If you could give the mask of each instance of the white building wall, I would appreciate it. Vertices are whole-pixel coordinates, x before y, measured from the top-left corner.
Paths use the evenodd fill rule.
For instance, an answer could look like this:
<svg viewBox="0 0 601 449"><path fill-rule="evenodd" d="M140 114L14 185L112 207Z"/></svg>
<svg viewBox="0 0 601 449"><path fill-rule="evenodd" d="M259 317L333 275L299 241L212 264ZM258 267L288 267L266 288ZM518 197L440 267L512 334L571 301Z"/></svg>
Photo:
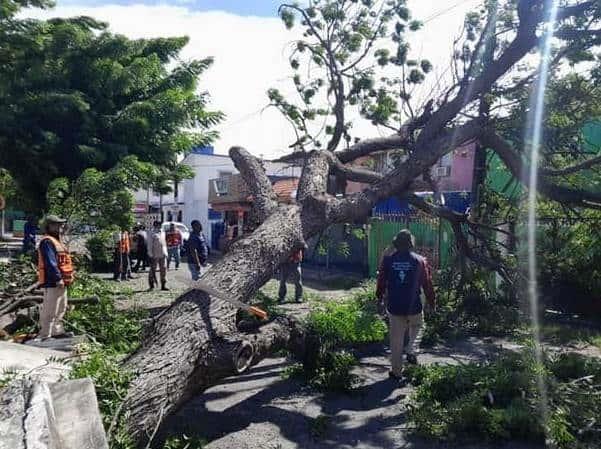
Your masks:
<svg viewBox="0 0 601 449"><path fill-rule="evenodd" d="M179 188L178 202L183 203L183 215L182 220L185 225L189 227L192 220L197 219L201 222L205 234L210 244L212 240L211 225L213 221L209 220L209 180L218 178L226 172L237 174L238 172L229 156L221 155L211 155L191 153L181 162L193 168L196 177L183 181ZM291 167L286 164L265 162L265 167L267 175L284 176L300 176L300 167ZM135 191L135 203L147 203L147 190ZM163 205L167 206L174 203L173 193L163 196ZM150 191L150 205L159 206L159 196ZM165 207L165 214L168 207Z"/></svg>

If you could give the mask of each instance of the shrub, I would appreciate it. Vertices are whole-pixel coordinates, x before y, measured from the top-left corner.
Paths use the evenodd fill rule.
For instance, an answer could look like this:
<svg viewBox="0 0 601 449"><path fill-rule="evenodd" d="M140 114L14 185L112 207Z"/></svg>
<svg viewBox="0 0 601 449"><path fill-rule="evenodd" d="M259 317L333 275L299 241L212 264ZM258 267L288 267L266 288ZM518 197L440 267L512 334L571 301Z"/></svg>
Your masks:
<svg viewBox="0 0 601 449"><path fill-rule="evenodd" d="M373 285L365 284L363 289L350 298L337 301L331 301L321 304L318 309L311 312L308 319L309 328L325 340L334 345L347 344L351 345L378 342L383 341L387 333L387 326L378 313L376 300Z"/></svg>
<svg viewBox="0 0 601 449"><path fill-rule="evenodd" d="M105 229L96 233L86 241L86 247L90 256L90 263L92 271L98 271L103 272L111 269L113 260L114 244L112 239L112 235L115 230L113 229Z"/></svg>
<svg viewBox="0 0 601 449"><path fill-rule="evenodd" d="M470 335L483 336L503 336L510 335L520 327L521 319L517 298L504 290L503 285L497 289L492 285L490 273L482 270L474 270L468 273L463 278L451 268L442 272L437 281L437 290L438 308L436 313L426 315L425 320L426 324L421 344L432 345L439 341L459 338Z"/></svg>
<svg viewBox="0 0 601 449"><path fill-rule="evenodd" d="M519 353L505 353L494 361L453 366L409 367L409 376L417 387L410 400L408 407L408 414L418 434L440 440L528 440L543 443L546 439L557 447L585 449L597 447L600 443L598 418L601 414L601 404L598 398L601 376L601 362L576 354L565 354L550 358L544 357L543 365L538 364L531 349L527 349ZM540 407L542 396L538 388L540 374L547 387L549 412L545 423Z"/></svg>
<svg viewBox="0 0 601 449"><path fill-rule="evenodd" d="M285 377L294 377L303 380L311 386L319 390L324 391L343 392L352 390L357 381L357 376L351 373L352 368L357 364L357 360L354 355L345 350L321 350L316 356L312 356L312 363L296 364L289 368L284 373Z"/></svg>

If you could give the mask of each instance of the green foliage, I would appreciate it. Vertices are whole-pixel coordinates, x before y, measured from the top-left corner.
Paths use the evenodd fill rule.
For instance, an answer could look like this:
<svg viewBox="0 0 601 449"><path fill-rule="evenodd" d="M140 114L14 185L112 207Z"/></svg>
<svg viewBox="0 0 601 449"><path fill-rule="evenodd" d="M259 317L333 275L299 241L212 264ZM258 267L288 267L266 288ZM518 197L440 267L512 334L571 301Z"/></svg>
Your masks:
<svg viewBox="0 0 601 449"><path fill-rule="evenodd" d="M599 388L600 362L582 356L570 354L544 359L544 366L538 365L532 350L525 350L520 353L503 353L494 361L476 364L419 366L409 368L409 376L417 387L410 400L408 412L418 434L440 440L474 440L481 441L518 440L542 443L546 440L559 448L592 448L599 444L598 424L593 417L601 413L601 405L597 399L590 399L591 392ZM544 422L540 406L539 375L543 376L549 395L549 421ZM574 383L574 379L581 379L588 375L587 382Z"/></svg>
<svg viewBox="0 0 601 449"><path fill-rule="evenodd" d="M374 286L370 284L364 286L362 290L350 298L322 303L317 309L312 311L307 320L307 330L306 353L302 364L293 365L285 374L300 378L315 388L325 391L350 391L357 382L357 378L351 371L357 362L355 356L350 352L340 347L380 342L384 339L387 333L386 325L377 313L377 303L375 299Z"/></svg>
<svg viewBox="0 0 601 449"><path fill-rule="evenodd" d="M304 7L299 4L281 6L280 16L287 29L301 27L304 36L295 42L290 59L295 89L300 101L285 98L277 89L270 89L268 93L271 104L282 112L296 130L298 147L308 145L335 149L342 140L349 142L353 139L352 124L345 119L345 108L349 105L357 107L360 113L374 124L392 127L398 126L403 119L405 103L409 101L415 85L423 82L426 74L432 70L432 64L425 59L410 66L407 57L410 48L405 37L420 29L423 24L417 20L413 20L405 0L374 0L354 1L320 0ZM314 103L327 104L328 108L316 109Z"/></svg>
<svg viewBox="0 0 601 449"><path fill-rule="evenodd" d="M309 328L322 338L336 345L344 345L363 344L383 341L387 333L386 325L378 314L376 301L373 285L364 285L362 290L350 298L336 301L334 300L321 303L316 310L312 311L308 319Z"/></svg>
<svg viewBox="0 0 601 449"><path fill-rule="evenodd" d="M70 378L74 379L90 377L93 381L95 386L100 410L103 417L105 428L109 428L112 419L117 410L120 403L124 400L129 384L132 379L132 374L121 369L120 365L121 357L117 354L112 353L101 345L90 344L80 349L85 352L85 357L73 364L70 374Z"/></svg>
<svg viewBox="0 0 601 449"><path fill-rule="evenodd" d="M92 270L96 272L100 272L108 270L112 267L114 247L113 236L114 231L118 231L118 229L115 228L111 229L103 229L93 234L86 242L86 247L90 256Z"/></svg>
<svg viewBox="0 0 601 449"><path fill-rule="evenodd" d="M596 346L601 349L601 331L583 328L576 328L568 325L554 324L543 324L540 329L541 338L546 342L556 345L581 345L583 344Z"/></svg>
<svg viewBox="0 0 601 449"><path fill-rule="evenodd" d="M23 5L49 6L50 2L40 1L22 2L3 0L0 9L0 47L3 51L0 72L0 166L5 167L28 196L34 199L38 210L44 207L47 189L52 179L65 177L74 182L88 167L106 172L128 156L135 156L140 160L161 166L174 167L178 157L196 145L204 145L215 139L216 133L210 128L222 120L223 114L207 110L208 94L197 93L197 78L213 63L211 58L180 63L177 57L189 39L180 37L132 40L109 32L106 25L88 17L57 18L44 21L19 18L15 15ZM123 205L127 198L119 198L118 204Z"/></svg>
<svg viewBox="0 0 601 449"><path fill-rule="evenodd" d="M331 417L327 415L321 415L310 419L309 424L309 430L311 435L316 439L321 439L325 437L328 431L331 424Z"/></svg>
<svg viewBox="0 0 601 449"><path fill-rule="evenodd" d="M99 296L100 304L82 305L68 312L66 318L67 328L79 334L85 334L89 336L97 343L102 345L106 351L123 354L131 352L137 348L140 341L142 328L141 321L145 316L145 312L138 310L130 310L120 311L116 309L114 302L115 295L121 293L128 293L120 290L108 282L84 273L79 273L73 286L69 288L69 296L74 297L80 297Z"/></svg>
<svg viewBox="0 0 601 449"><path fill-rule="evenodd" d="M491 273L480 269L472 269L463 277L452 268L441 272L437 280L437 313L425 315L426 324L421 344L430 345L445 339L456 339L467 335L490 336L504 336L512 334L520 327L521 317L517 298L504 290L502 285L498 290L492 285L493 279Z"/></svg>
<svg viewBox="0 0 601 449"><path fill-rule="evenodd" d="M352 368L357 364L357 360L353 354L345 350L327 350L322 347L317 353L312 355L312 359L310 364L297 364L293 365L285 371L284 376L296 377L303 380L313 387L321 391L344 392L352 390L358 380L357 376L351 373Z"/></svg>
<svg viewBox="0 0 601 449"><path fill-rule="evenodd" d="M181 435L183 436L171 437L164 443L163 449L201 449L206 444L205 440L187 436L185 435Z"/></svg>

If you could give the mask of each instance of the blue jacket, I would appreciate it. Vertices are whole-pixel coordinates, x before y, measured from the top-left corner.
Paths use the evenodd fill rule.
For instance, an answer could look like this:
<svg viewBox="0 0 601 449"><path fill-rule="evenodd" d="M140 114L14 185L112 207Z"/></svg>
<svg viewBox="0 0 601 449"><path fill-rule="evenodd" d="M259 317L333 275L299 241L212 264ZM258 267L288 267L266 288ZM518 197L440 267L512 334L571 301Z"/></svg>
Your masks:
<svg viewBox="0 0 601 449"><path fill-rule="evenodd" d="M420 293L423 288L430 303L434 303L434 294L426 261L423 257L415 253L408 251L403 252L398 251L393 254L383 257L378 278L377 296L381 297L386 292L387 308L391 315L414 315L422 312L422 305L420 297Z"/></svg>
<svg viewBox="0 0 601 449"><path fill-rule="evenodd" d="M187 246L188 262L191 263L195 263L195 259L192 253L195 252L197 253L201 264L206 264L208 257L208 248L207 244L206 239L203 233L195 234L193 231L190 235Z"/></svg>
<svg viewBox="0 0 601 449"><path fill-rule="evenodd" d="M57 255L57 251L52 242L47 239L43 239L41 242L39 247L40 255L44 260L45 283L39 286L43 288L51 288L56 287L58 282L62 279L61 273L58 267Z"/></svg>

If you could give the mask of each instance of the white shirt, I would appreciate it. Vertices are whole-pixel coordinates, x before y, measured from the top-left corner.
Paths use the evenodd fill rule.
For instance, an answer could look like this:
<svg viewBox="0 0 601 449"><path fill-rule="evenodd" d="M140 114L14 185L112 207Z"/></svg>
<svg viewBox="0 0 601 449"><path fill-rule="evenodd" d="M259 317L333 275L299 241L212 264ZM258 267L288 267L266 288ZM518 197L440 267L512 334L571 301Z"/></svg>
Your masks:
<svg viewBox="0 0 601 449"><path fill-rule="evenodd" d="M158 259L166 257L168 256L166 241L164 232L161 230L152 230L150 236L150 240L148 243L147 248L148 256L154 259Z"/></svg>

